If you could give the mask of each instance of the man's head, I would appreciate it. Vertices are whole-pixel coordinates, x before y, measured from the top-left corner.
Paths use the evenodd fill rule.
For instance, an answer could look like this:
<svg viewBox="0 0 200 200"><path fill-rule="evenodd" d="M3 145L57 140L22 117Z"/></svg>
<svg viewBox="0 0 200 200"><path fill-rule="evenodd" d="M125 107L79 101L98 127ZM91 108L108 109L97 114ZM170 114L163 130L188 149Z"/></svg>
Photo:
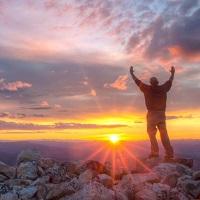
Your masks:
<svg viewBox="0 0 200 200"><path fill-rule="evenodd" d="M159 83L158 79L156 77L152 77L151 76L150 81L151 86L157 86Z"/></svg>

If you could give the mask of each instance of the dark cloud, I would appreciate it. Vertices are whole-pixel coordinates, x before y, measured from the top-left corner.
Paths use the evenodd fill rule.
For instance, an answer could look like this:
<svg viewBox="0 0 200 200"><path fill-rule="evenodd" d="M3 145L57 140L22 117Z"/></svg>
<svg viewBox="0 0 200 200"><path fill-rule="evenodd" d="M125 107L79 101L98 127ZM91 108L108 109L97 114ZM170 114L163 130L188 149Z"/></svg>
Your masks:
<svg viewBox="0 0 200 200"><path fill-rule="evenodd" d="M127 127L127 125L116 124L112 125L107 125L93 124L89 124L71 123L57 123L53 125L38 125L30 123L22 123L10 122L0 121L0 130L45 130L62 129L62 130L69 129L103 129L107 128L109 129L116 128Z"/></svg>
<svg viewBox="0 0 200 200"><path fill-rule="evenodd" d="M167 121L168 120L181 119L190 119L197 118L192 115L187 115L185 116L181 115L175 116L177 115L173 115L171 116L166 116Z"/></svg>

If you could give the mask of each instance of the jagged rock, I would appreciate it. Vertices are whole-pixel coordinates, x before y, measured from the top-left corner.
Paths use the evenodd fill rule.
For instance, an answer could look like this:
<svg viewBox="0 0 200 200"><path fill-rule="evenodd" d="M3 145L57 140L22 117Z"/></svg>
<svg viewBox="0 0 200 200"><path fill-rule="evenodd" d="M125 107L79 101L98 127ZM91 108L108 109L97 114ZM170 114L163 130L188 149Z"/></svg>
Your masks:
<svg viewBox="0 0 200 200"><path fill-rule="evenodd" d="M157 197L157 199L161 200L165 200L169 199L170 195L170 186L169 186L165 184L158 183L154 183L152 187L152 190L156 193Z"/></svg>
<svg viewBox="0 0 200 200"><path fill-rule="evenodd" d="M0 195L7 193L13 189L10 187L11 186L3 183L0 183Z"/></svg>
<svg viewBox="0 0 200 200"><path fill-rule="evenodd" d="M14 178L16 173L16 169L13 167L9 166L4 163L0 161L0 174L4 175L6 177L10 178Z"/></svg>
<svg viewBox="0 0 200 200"><path fill-rule="evenodd" d="M143 189L143 183L148 182L152 183L157 182L159 182L159 177L154 173L141 173L137 174L130 174L123 176L122 180L115 186L114 187L115 190L120 192L124 194L129 198L132 199L134 197L134 193L137 186L137 190L139 190L138 187L140 187L140 189Z"/></svg>
<svg viewBox="0 0 200 200"><path fill-rule="evenodd" d="M79 175L79 181L81 185L83 185L89 183L93 178L97 176L97 173L94 171L89 169L85 171Z"/></svg>
<svg viewBox="0 0 200 200"><path fill-rule="evenodd" d="M106 174L99 174L98 176L100 183L102 183L105 187L110 188L112 188L113 184L113 180L112 177Z"/></svg>
<svg viewBox="0 0 200 200"><path fill-rule="evenodd" d="M164 177L164 179L162 181L163 184L166 184L173 188L176 187L177 182L179 177L180 177L180 174L176 172L173 173L168 175L169 176Z"/></svg>
<svg viewBox="0 0 200 200"><path fill-rule="evenodd" d="M48 176L45 176L37 178L34 182L31 183L31 185L43 185L49 183L50 179L50 177Z"/></svg>
<svg viewBox="0 0 200 200"><path fill-rule="evenodd" d="M22 179L26 179L35 180L38 176L37 171L38 173L37 164L35 162L31 162L30 161L26 162L21 162L18 167L17 170L17 177Z"/></svg>
<svg viewBox="0 0 200 200"><path fill-rule="evenodd" d="M30 187L23 188L23 189L19 191L19 195L22 200L26 200L31 198L35 195L37 191L37 187L33 186L28 186Z"/></svg>
<svg viewBox="0 0 200 200"><path fill-rule="evenodd" d="M8 179L10 180L6 180L4 183L12 187L15 186L25 187L30 185L32 182L31 180L23 179Z"/></svg>
<svg viewBox="0 0 200 200"><path fill-rule="evenodd" d="M170 190L170 195L169 199L172 200L188 200L190 199L183 194L184 193L179 192L177 188L174 188Z"/></svg>
<svg viewBox="0 0 200 200"><path fill-rule="evenodd" d="M3 182L9 178L1 174L0 175L0 182Z"/></svg>
<svg viewBox="0 0 200 200"><path fill-rule="evenodd" d="M29 150L24 150L19 154L17 158L17 162L18 164L22 162L33 161L34 161L38 162L41 156L40 152L36 151L38 150L33 150L27 149Z"/></svg>
<svg viewBox="0 0 200 200"><path fill-rule="evenodd" d="M66 200L68 199L71 200L115 200L115 195L113 191L105 187L101 184L97 182L91 182L87 184L83 187L83 188L74 194L69 197L66 197Z"/></svg>
<svg viewBox="0 0 200 200"><path fill-rule="evenodd" d="M74 194L72 193L76 192L77 187L76 189L76 187L74 187L74 183L72 182L62 182L64 183L56 184L51 184L47 185L48 189L48 194L47 192L46 200L51 200L58 199L64 196Z"/></svg>
<svg viewBox="0 0 200 200"><path fill-rule="evenodd" d="M17 194L12 192L8 192L8 193L1 195L0 199L3 200L19 200L18 195Z"/></svg>
<svg viewBox="0 0 200 200"><path fill-rule="evenodd" d="M180 158L176 158L175 160L176 162L186 166L190 168L194 167L193 166L193 159Z"/></svg>
<svg viewBox="0 0 200 200"><path fill-rule="evenodd" d="M200 180L200 171L195 171L194 173L193 171L193 176L192 176L194 180Z"/></svg>
<svg viewBox="0 0 200 200"><path fill-rule="evenodd" d="M50 158L45 158L43 157L39 159L38 164L41 168L45 170L54 166L55 162L54 160Z"/></svg>
<svg viewBox="0 0 200 200"><path fill-rule="evenodd" d="M185 194L190 195L194 198L200 198L200 181L198 181L192 180L190 176L183 176L178 179L178 185L177 183L179 190L180 190Z"/></svg>
<svg viewBox="0 0 200 200"><path fill-rule="evenodd" d="M144 189L136 193L135 198L135 200L157 200L157 196L155 192L149 189Z"/></svg>
<svg viewBox="0 0 200 200"><path fill-rule="evenodd" d="M64 167L65 166L61 166L57 163L56 162L53 166L53 167L48 168L45 172L45 174L49 176L50 178L50 182L53 183L58 184L56 183L64 182L68 177L65 176L67 175Z"/></svg>
<svg viewBox="0 0 200 200"><path fill-rule="evenodd" d="M103 173L109 174L107 173L109 173L103 164L102 164L97 161L90 160L85 162L79 166L77 166L77 169L79 173L81 173L87 170L87 169L91 169L91 170L95 171L100 174Z"/></svg>

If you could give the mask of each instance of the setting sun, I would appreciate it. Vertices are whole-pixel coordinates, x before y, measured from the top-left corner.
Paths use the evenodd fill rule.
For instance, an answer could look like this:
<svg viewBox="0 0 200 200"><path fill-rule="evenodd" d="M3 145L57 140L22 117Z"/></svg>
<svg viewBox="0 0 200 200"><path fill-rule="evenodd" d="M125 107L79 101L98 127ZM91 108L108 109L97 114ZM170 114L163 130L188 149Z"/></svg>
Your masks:
<svg viewBox="0 0 200 200"><path fill-rule="evenodd" d="M119 135L110 135L109 138L110 142L114 144L118 143L120 140L120 139Z"/></svg>

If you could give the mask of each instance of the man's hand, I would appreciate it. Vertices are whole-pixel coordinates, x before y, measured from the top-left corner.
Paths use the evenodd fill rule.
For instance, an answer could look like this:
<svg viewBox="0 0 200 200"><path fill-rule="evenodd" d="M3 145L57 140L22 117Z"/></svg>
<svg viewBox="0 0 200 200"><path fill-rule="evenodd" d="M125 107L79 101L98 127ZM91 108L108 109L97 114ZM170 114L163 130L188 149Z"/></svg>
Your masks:
<svg viewBox="0 0 200 200"><path fill-rule="evenodd" d="M133 75L134 73L133 66L131 66L130 69L130 74Z"/></svg>
<svg viewBox="0 0 200 200"><path fill-rule="evenodd" d="M170 74L175 74L175 68L176 67L172 66L170 72L172 73Z"/></svg>

